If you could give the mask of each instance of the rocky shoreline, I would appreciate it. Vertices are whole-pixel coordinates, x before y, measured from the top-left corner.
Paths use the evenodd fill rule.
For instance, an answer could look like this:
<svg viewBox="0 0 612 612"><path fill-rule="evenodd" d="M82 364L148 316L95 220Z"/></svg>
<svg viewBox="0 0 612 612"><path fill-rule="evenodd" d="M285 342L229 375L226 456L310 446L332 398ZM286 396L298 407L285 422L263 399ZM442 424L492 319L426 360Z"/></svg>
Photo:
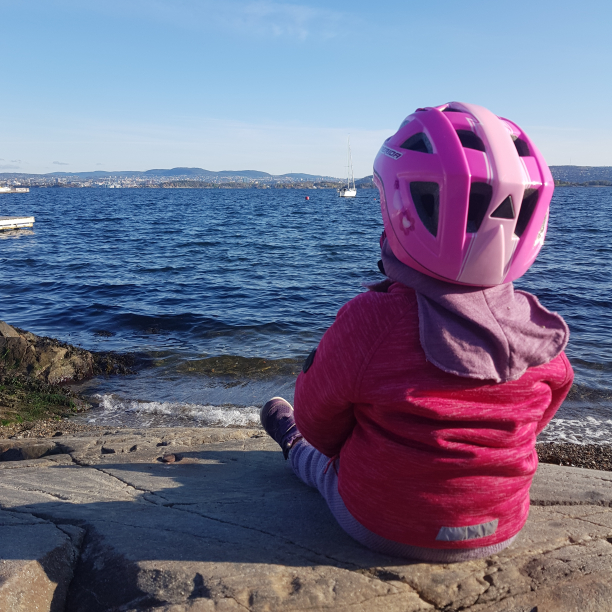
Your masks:
<svg viewBox="0 0 612 612"><path fill-rule="evenodd" d="M137 360L135 355L106 352L92 352L51 338L38 336L0 321L0 438L41 438L84 433L100 434L109 428L73 422L70 416L88 409L87 400L72 392L67 384L97 375L134 374ZM543 443L536 446L540 463L608 471L612 471L612 444L597 444Z"/></svg>
<svg viewBox="0 0 612 612"><path fill-rule="evenodd" d="M85 410L88 406L85 399L72 391L67 385L96 375L129 374L135 373L136 356L106 352L93 352L47 337L42 337L0 321L0 425L5 426L14 424L24 429L32 422L47 418L59 419L66 415Z"/></svg>

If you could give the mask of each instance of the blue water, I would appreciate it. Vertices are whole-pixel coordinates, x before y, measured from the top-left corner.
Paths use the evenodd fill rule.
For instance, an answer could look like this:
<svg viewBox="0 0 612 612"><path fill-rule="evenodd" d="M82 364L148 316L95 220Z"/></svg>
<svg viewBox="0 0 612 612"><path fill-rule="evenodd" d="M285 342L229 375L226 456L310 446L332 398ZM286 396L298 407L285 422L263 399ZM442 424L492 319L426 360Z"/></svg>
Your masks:
<svg viewBox="0 0 612 612"><path fill-rule="evenodd" d="M338 198L334 190L232 190L78 189L33 189L29 194L0 194L0 215L35 215L34 229L0 233L0 319L38 334L55 337L93 350L135 351L147 356L146 367L136 376L93 379L81 387L84 392L101 397L99 412L118 420L125 414L152 423L211 419L212 410L220 422L242 422L270 394L281 392L289 396L300 363L333 320L339 307L363 289L362 283L377 280L378 238L382 229L377 191L363 189L355 200ZM611 247L608 238L612 225L612 188L560 188L555 191L545 246L534 266L516 285L538 295L544 306L563 315L573 332L567 352L576 371L576 387L561 414L576 432L587 418L596 419L600 432L612 415L608 400L612 395ZM233 366L210 358L223 355L245 357ZM227 410L227 420L218 416L218 410Z"/></svg>

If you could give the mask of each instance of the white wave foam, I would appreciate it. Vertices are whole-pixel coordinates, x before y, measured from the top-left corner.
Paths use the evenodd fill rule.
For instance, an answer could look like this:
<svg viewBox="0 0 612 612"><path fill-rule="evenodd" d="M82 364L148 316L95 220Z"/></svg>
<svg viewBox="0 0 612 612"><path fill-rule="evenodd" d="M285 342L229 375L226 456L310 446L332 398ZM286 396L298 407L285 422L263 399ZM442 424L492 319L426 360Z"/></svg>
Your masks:
<svg viewBox="0 0 612 612"><path fill-rule="evenodd" d="M99 407L86 413L88 423L103 425L120 425L137 427L164 426L260 427L258 406L222 406L193 404L177 402L146 402L123 399L117 396L108 394L94 396L99 403ZM583 418L554 418L538 438L538 442L563 442L577 444L612 444L612 419L598 418L587 416Z"/></svg>
<svg viewBox="0 0 612 612"><path fill-rule="evenodd" d="M599 419L589 416L578 419L572 419L556 418L552 420L538 438L538 442L563 442L577 444L612 444L612 419Z"/></svg>
<svg viewBox="0 0 612 612"><path fill-rule="evenodd" d="M259 427L259 408L252 406L247 407L203 405L175 402L145 402L130 400L124 400L112 395L99 395L94 397L99 401L99 407L88 413L88 422L95 424L118 424L148 426L157 424L176 425L185 425L189 423L199 426L232 427L230 426Z"/></svg>

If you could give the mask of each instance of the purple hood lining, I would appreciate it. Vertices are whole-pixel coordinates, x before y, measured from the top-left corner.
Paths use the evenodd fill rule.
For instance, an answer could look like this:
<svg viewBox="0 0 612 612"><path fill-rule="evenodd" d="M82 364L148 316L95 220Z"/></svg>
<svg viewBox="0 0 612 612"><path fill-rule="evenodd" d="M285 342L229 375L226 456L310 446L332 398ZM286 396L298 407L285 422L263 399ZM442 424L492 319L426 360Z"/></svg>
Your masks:
<svg viewBox="0 0 612 612"><path fill-rule="evenodd" d="M416 271L398 260L385 239L381 249L383 266L388 278L414 289L417 295L420 341L428 361L446 372L468 378L505 382L519 379L528 368L548 363L563 351L569 339L569 329L561 316L544 308L533 294L514 289L512 283L486 288L468 287L438 280Z"/></svg>

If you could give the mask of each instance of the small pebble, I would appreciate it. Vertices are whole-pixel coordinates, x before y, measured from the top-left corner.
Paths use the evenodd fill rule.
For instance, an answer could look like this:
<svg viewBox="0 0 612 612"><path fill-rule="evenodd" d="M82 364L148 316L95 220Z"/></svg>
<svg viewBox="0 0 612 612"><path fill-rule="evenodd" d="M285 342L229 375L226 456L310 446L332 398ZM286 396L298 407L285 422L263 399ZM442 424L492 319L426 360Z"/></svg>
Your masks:
<svg viewBox="0 0 612 612"><path fill-rule="evenodd" d="M172 463L181 461L182 457L181 455L175 454L164 454L161 459L162 462L168 463Z"/></svg>

